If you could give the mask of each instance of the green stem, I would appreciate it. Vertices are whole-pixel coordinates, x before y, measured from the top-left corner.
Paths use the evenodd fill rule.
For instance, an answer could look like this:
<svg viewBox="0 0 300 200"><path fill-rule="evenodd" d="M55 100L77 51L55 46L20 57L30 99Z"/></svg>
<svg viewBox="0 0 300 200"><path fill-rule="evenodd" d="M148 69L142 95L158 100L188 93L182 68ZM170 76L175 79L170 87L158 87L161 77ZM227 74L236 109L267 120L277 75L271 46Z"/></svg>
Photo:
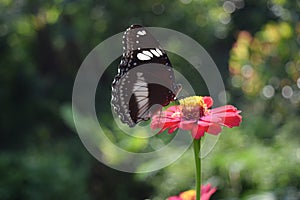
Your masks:
<svg viewBox="0 0 300 200"><path fill-rule="evenodd" d="M199 139L194 139L193 143L194 145L194 152L196 168L196 200L200 200L201 192L201 163L200 154L201 140Z"/></svg>

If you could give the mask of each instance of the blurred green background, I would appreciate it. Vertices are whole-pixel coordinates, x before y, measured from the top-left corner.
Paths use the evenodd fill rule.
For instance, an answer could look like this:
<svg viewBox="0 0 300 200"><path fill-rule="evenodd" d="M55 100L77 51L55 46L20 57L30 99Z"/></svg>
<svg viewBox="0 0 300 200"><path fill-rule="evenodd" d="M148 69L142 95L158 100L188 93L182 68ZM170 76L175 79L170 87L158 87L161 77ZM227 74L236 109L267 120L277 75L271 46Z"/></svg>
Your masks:
<svg viewBox="0 0 300 200"><path fill-rule="evenodd" d="M145 174L129 174L114 170L100 163L88 153L73 128L71 105L72 86L78 69L87 54L98 44L107 38L126 29L129 25L134 23L150 26L170 28L186 34L198 41L209 53L216 63L221 73L226 86L229 103L233 104L243 111L243 123L239 128L225 129L213 152L203 160L203 181L217 186L218 190L212 199L235 200L239 199L252 200L300 200L300 109L300 2L296 0L246 0L165 0L126 1L120 0L95 1L89 0L0 0L0 100L1 104L0 121L0 200L37 199L98 199L137 200L149 198L155 200L162 199L194 187L194 165L192 152L188 151L176 162L170 166L159 171ZM101 80L104 93L103 97L105 101L98 101L97 110L99 115L107 117L106 129L115 133L110 137L120 144L122 139L118 138L118 129L113 129L110 105L110 85L117 70L118 59L107 71ZM184 74L193 85L197 95L207 95L205 85L185 68L186 63L174 55L169 56L176 70ZM143 145L134 145L134 151L142 150Z"/></svg>

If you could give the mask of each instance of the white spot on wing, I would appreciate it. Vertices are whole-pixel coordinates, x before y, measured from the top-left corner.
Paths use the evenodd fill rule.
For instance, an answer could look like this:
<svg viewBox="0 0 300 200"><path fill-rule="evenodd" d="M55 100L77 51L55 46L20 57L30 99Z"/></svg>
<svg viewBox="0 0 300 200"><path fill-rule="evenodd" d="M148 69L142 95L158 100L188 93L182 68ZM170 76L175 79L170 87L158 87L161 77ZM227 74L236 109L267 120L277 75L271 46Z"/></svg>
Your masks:
<svg viewBox="0 0 300 200"><path fill-rule="evenodd" d="M151 58L151 57L146 55L142 53L138 53L137 56L138 59L142 61L146 60L150 60Z"/></svg>
<svg viewBox="0 0 300 200"><path fill-rule="evenodd" d="M163 55L162 51L160 49L156 48L156 51L161 55Z"/></svg>
<svg viewBox="0 0 300 200"><path fill-rule="evenodd" d="M152 53L148 51L144 50L146 51L142 51L142 53L148 56L153 57Z"/></svg>
<svg viewBox="0 0 300 200"><path fill-rule="evenodd" d="M160 57L160 55L156 50L152 49L150 50L152 54L154 54L156 57Z"/></svg>
<svg viewBox="0 0 300 200"><path fill-rule="evenodd" d="M146 31L144 30L140 30L142 31L138 31L137 34L140 35L146 35Z"/></svg>

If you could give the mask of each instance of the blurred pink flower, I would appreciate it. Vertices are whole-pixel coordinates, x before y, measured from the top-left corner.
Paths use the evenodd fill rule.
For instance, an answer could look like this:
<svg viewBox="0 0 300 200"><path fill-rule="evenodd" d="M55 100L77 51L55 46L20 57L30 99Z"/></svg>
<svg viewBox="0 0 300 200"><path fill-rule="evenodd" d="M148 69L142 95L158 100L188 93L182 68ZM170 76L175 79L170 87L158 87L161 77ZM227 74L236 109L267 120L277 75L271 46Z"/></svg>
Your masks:
<svg viewBox="0 0 300 200"><path fill-rule="evenodd" d="M167 199L168 200L195 200L196 196L196 191L194 190L189 190L184 192L183 192L178 195L180 196L172 196ZM216 189L215 187L211 187L210 183L209 185L208 183L207 185L201 186L201 200L209 200L212 194L215 193Z"/></svg>

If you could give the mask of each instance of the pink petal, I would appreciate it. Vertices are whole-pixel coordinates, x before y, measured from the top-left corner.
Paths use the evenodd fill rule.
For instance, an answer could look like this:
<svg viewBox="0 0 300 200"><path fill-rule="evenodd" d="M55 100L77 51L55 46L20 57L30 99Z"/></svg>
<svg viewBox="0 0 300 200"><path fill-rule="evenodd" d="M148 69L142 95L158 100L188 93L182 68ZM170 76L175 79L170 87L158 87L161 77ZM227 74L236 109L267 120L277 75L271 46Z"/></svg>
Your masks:
<svg viewBox="0 0 300 200"><path fill-rule="evenodd" d="M198 125L203 127L207 127L211 125L212 125L212 123L200 120L197 122Z"/></svg>
<svg viewBox="0 0 300 200"><path fill-rule="evenodd" d="M230 111L224 111L226 112L213 113L209 114L216 117L223 118L228 117L235 116L239 115L239 113Z"/></svg>
<svg viewBox="0 0 300 200"><path fill-rule="evenodd" d="M215 135L219 134L222 130L220 125L216 124L212 124L212 126L211 124L207 130L207 134L208 133Z"/></svg>
<svg viewBox="0 0 300 200"><path fill-rule="evenodd" d="M239 126L242 120L242 116L237 113L227 112L223 113L214 114L212 118L218 118L221 120L217 121L213 121L213 122L232 128L230 127Z"/></svg>
<svg viewBox="0 0 300 200"><path fill-rule="evenodd" d="M168 117L172 117L173 116L175 112L166 110L167 111L165 111L160 115L163 116Z"/></svg>
<svg viewBox="0 0 300 200"><path fill-rule="evenodd" d="M160 118L156 116L154 118L153 116L150 126L152 130L165 127L165 126L169 126L173 124L179 123L180 121L180 119L175 119L171 118L173 119L165 118Z"/></svg>
<svg viewBox="0 0 300 200"><path fill-rule="evenodd" d="M211 184L209 183L205 185L202 185L201 188L201 193L207 193L211 188Z"/></svg>
<svg viewBox="0 0 300 200"><path fill-rule="evenodd" d="M242 116L238 114L242 111L237 110L234 106L230 105L226 105L226 106L219 107L217 108L211 109L209 115L203 117L200 119L204 121L216 123L221 125L226 126L231 128L235 126L239 126L242 120Z"/></svg>
<svg viewBox="0 0 300 200"><path fill-rule="evenodd" d="M179 118L168 118L162 117L164 118L158 118L154 119L159 123L163 123L161 124L166 123L169 122L167 123L174 122L180 122L181 119Z"/></svg>
<svg viewBox="0 0 300 200"><path fill-rule="evenodd" d="M237 110L237 108L231 105L226 105L224 106L223 106L211 109L210 112L213 114L221 112L227 112L231 111L232 112L236 112Z"/></svg>
<svg viewBox="0 0 300 200"><path fill-rule="evenodd" d="M201 121L209 122L216 123L222 122L222 119L216 115L212 115L211 114L201 117Z"/></svg>
<svg viewBox="0 0 300 200"><path fill-rule="evenodd" d="M203 135L204 137L204 134L206 131L208 127L207 126L195 125L194 125L192 129L192 137L195 139L200 139Z"/></svg>
<svg viewBox="0 0 300 200"><path fill-rule="evenodd" d="M178 126L176 126L178 125L174 126L170 128L169 127L168 133L170 134L177 130Z"/></svg>
<svg viewBox="0 0 300 200"><path fill-rule="evenodd" d="M235 115L237 116L227 117L225 118L224 125L229 127L231 128L235 126L239 126L242 120L242 117L239 115Z"/></svg>
<svg viewBox="0 0 300 200"><path fill-rule="evenodd" d="M201 200L209 200L212 194L216 192L216 188L215 187L213 188L212 189L211 184L206 184L208 185L201 186Z"/></svg>
<svg viewBox="0 0 300 200"><path fill-rule="evenodd" d="M204 103L208 106L206 107L209 108L213 105L213 99L210 97L207 96L203 97L203 99Z"/></svg>
<svg viewBox="0 0 300 200"><path fill-rule="evenodd" d="M162 128L158 133L158 134L169 128L177 125L179 123L175 122L168 122L164 124Z"/></svg>
<svg viewBox="0 0 300 200"><path fill-rule="evenodd" d="M167 108L167 111L174 112L172 113L179 111L180 109L179 108L181 107L177 106L171 106Z"/></svg>

